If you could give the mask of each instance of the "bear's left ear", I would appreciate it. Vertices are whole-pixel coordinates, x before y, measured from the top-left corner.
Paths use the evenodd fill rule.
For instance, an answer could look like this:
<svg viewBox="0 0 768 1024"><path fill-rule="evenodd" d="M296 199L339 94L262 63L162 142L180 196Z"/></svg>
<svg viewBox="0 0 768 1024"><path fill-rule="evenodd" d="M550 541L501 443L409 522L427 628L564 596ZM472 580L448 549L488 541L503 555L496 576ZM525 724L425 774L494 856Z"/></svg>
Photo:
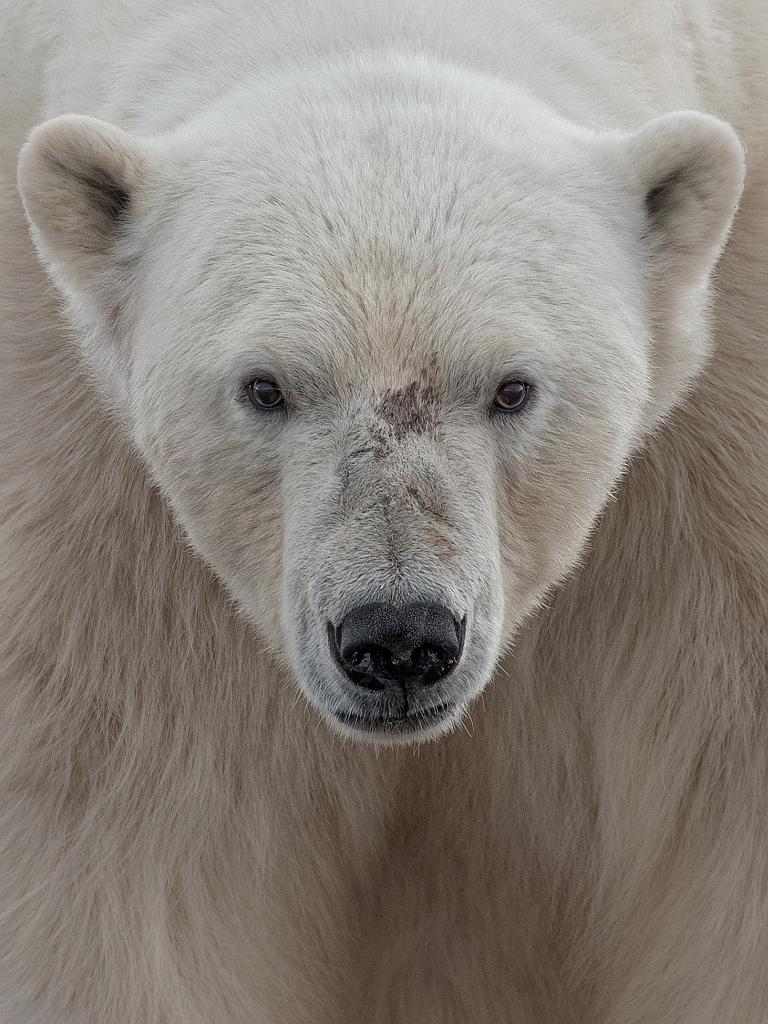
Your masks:
<svg viewBox="0 0 768 1024"><path fill-rule="evenodd" d="M119 302L120 279L125 269L125 253L120 250L128 224L147 187L151 175L152 161L147 145L125 132L93 117L66 115L51 120L34 129L19 156L18 185L37 248L59 286L71 296L106 308Z"/></svg>
<svg viewBox="0 0 768 1024"><path fill-rule="evenodd" d="M652 119L635 132L610 138L612 172L619 176L624 194L629 193L637 216L637 246L649 292L649 312L653 333L652 371L658 415L662 415L680 398L690 380L699 372L709 353L709 288L712 271L725 246L742 191L745 174L745 152L734 130L722 120L699 112L679 111Z"/></svg>
<svg viewBox="0 0 768 1024"><path fill-rule="evenodd" d="M627 138L625 155L636 192L642 199L647 223L647 237L653 249L653 255L663 263L665 272L679 275L680 283L687 283L712 269L724 246L742 191L745 173L744 150L734 130L727 124L714 117L696 112L680 111L653 119Z"/></svg>

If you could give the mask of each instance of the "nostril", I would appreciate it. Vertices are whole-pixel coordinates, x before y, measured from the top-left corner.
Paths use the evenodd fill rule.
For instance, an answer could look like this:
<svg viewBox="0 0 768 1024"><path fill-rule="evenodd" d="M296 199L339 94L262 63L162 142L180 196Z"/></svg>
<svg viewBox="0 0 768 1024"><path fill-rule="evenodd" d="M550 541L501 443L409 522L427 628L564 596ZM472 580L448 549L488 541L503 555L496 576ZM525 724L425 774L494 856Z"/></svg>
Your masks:
<svg viewBox="0 0 768 1024"><path fill-rule="evenodd" d="M383 648L374 645L367 647L345 649L341 655L342 666L349 677L369 689L382 690L385 685L380 679L390 658L390 653Z"/></svg>
<svg viewBox="0 0 768 1024"><path fill-rule="evenodd" d="M380 690L394 686L409 690L432 685L449 673L459 661L463 644L464 624L458 622L446 607L430 604L416 604L401 606L373 604L353 609L336 629L329 625L329 640L337 663L353 682L368 689Z"/></svg>
<svg viewBox="0 0 768 1024"><path fill-rule="evenodd" d="M448 648L429 644L424 644L416 649L409 660L409 664L421 678L423 682L429 684L436 682L450 671L458 661L458 649L453 647Z"/></svg>

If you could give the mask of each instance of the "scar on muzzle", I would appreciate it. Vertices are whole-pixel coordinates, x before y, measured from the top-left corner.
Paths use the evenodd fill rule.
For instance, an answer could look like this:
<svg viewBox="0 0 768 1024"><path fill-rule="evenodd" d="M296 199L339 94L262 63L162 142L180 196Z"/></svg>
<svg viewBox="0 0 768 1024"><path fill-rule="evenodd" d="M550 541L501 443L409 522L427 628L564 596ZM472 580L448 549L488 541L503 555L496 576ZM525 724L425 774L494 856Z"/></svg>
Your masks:
<svg viewBox="0 0 768 1024"><path fill-rule="evenodd" d="M385 425L393 440L400 441L409 433L419 434L434 433L437 427L437 393L432 383L413 381L403 387L387 389L376 404L375 411L379 422ZM382 438L380 432L374 429L373 434L375 440L380 443Z"/></svg>

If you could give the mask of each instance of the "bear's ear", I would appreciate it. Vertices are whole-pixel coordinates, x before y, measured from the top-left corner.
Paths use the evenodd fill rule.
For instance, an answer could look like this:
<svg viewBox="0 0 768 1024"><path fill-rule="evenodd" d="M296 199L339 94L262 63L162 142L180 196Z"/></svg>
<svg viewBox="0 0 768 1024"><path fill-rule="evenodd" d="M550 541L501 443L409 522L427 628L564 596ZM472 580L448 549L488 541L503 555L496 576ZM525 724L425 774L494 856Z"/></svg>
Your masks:
<svg viewBox="0 0 768 1024"><path fill-rule="evenodd" d="M676 403L707 360L710 349L710 282L713 269L724 248L741 195L745 174L744 150L733 128L713 116L682 110L655 118L633 133L614 139L614 172L619 174L624 192L630 194L634 212L635 240L647 289L648 312L652 335L651 365L654 401L658 419Z"/></svg>
<svg viewBox="0 0 768 1024"><path fill-rule="evenodd" d="M114 293L119 287L121 245L129 221L150 177L151 161L148 149L141 141L113 126L91 117L66 115L49 121L34 129L19 158L18 185L36 245L57 283L70 295L108 305L119 301Z"/></svg>
<svg viewBox="0 0 768 1024"><path fill-rule="evenodd" d="M663 266L664 272L679 275L680 283L688 283L710 272L723 248L741 195L745 171L744 152L736 134L729 125L711 116L695 112L682 111L662 116L650 121L628 138L626 154L636 189L642 199L647 225L647 238L653 249L653 255Z"/></svg>

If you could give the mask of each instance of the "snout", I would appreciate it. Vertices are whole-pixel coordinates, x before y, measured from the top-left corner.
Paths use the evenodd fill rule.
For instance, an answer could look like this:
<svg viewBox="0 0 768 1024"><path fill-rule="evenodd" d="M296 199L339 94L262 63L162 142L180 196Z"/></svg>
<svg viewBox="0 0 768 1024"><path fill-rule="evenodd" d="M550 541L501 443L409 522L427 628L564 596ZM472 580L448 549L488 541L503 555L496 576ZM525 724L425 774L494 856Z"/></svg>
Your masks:
<svg viewBox="0 0 768 1024"><path fill-rule="evenodd" d="M461 660L465 633L465 623L456 619L448 608L434 603L415 603L406 605L366 604L350 610L338 626L328 625L329 643L335 662L358 693L358 705L365 710L361 713L339 713L345 724L367 731L406 731L424 727L445 717L454 709L454 702L430 698L432 691L455 670Z"/></svg>
<svg viewBox="0 0 768 1024"><path fill-rule="evenodd" d="M284 624L297 677L306 697L334 730L349 738L384 744L425 742L447 734L468 719L471 702L489 681L499 649L504 604L493 489L486 486L496 462L468 443L465 429L442 423L438 432L407 430L399 418L394 433L365 402L351 410L334 442L335 473L314 477L318 497L296 505L327 510L306 536L295 533L302 519L292 518L294 533L285 534L284 549L297 552L287 578Z"/></svg>

